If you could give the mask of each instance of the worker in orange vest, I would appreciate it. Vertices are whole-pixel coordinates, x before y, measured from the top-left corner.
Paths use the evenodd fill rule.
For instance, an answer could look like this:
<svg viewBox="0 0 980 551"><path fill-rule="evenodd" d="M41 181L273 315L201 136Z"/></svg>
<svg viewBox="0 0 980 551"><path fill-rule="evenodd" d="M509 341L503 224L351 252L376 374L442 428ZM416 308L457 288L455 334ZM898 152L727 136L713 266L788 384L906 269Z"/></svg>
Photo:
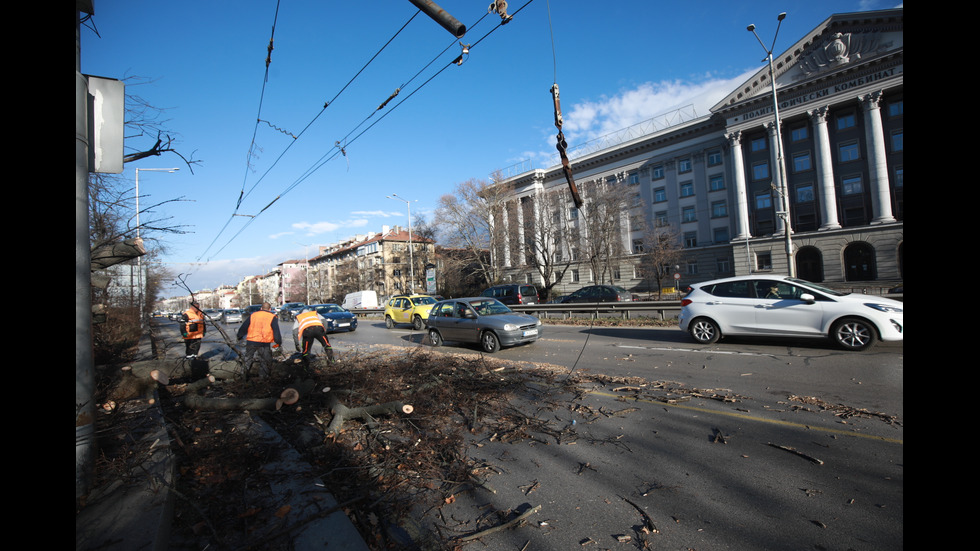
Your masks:
<svg viewBox="0 0 980 551"><path fill-rule="evenodd" d="M328 339L323 320L316 311L311 308L305 308L302 313L295 315L295 321L297 329L295 337L293 338L302 339L302 359L297 361L308 360L314 342L318 341L322 346L330 362L334 361L333 351Z"/></svg>
<svg viewBox="0 0 980 551"><path fill-rule="evenodd" d="M267 378L271 375L273 362L272 349L280 346L282 342L277 316L273 313L271 305L265 301L258 311L253 312L242 324L237 331L237 339L246 339L246 345L244 357L246 377L250 371L257 355L260 366L259 374L263 378Z"/></svg>
<svg viewBox="0 0 980 551"><path fill-rule="evenodd" d="M205 315L200 309L198 302L192 301L190 307L182 313L181 320L181 333L185 343L185 357L189 359L195 359L200 350L202 340L206 332Z"/></svg>

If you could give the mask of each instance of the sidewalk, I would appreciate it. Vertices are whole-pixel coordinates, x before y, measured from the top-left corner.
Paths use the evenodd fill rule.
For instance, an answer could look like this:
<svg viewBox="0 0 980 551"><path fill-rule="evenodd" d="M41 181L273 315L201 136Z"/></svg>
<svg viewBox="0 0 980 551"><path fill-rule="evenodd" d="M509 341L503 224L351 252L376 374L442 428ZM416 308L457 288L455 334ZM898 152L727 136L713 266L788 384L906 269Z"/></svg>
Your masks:
<svg viewBox="0 0 980 551"><path fill-rule="evenodd" d="M131 435L147 445L148 455L128 476L121 476L89 493L85 508L76 515L76 551L86 550L127 551L134 549L170 550L171 527L176 497L172 491L176 475L174 458L170 451L170 440L158 399L153 406L138 400L125 404L119 415L139 415L139 426ZM309 465L274 430L257 418L242 412L237 427L273 450L265 469L273 482L260 491L280 505L289 505L289 512L276 527L268 527L292 535L293 549L298 551L330 549L368 550L368 546L342 510L317 518L337 505L336 500L318 481ZM151 359L151 347L148 335L140 345L140 359ZM256 533L258 540L267 533Z"/></svg>

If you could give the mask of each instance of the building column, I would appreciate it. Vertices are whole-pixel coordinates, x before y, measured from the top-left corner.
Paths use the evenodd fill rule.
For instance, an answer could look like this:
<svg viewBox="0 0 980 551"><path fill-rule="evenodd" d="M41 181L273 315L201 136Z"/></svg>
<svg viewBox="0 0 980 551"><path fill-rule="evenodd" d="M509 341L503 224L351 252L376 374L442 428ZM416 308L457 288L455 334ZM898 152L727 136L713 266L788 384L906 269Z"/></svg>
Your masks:
<svg viewBox="0 0 980 551"><path fill-rule="evenodd" d="M518 197L516 202L517 230L518 241L517 246L518 259L517 266L524 266L526 261L524 242L524 232L523 209L522 198Z"/></svg>
<svg viewBox="0 0 980 551"><path fill-rule="evenodd" d="M776 196L775 210L777 214L776 218L776 233L781 234L785 234L786 230L786 216L779 216L778 213L783 211L783 204L788 210L790 202L788 196L785 201L782 196L783 192L790 193L788 186L783 180L783 176L785 172L783 169L783 159L779 156L782 150L781 137L777 132L777 128L775 123L768 123L766 126L769 138L771 166L770 173L771 180Z"/></svg>
<svg viewBox="0 0 980 551"><path fill-rule="evenodd" d="M887 160L886 148L879 103L883 94L879 91L863 96L861 102L864 112L864 120L866 131L866 139L869 156L868 166L872 189L871 194L873 217L871 224L879 224L895 222L896 220L892 214L891 205L891 197L888 179Z"/></svg>
<svg viewBox="0 0 980 551"><path fill-rule="evenodd" d="M733 166L736 208L736 234L733 240L743 240L751 237L749 222L749 205L747 196L743 155L741 145L741 131L736 131L727 136L730 148Z"/></svg>
<svg viewBox="0 0 980 551"><path fill-rule="evenodd" d="M818 195L820 202L821 223L819 230L839 229L841 227L838 217L836 198L836 190L832 165L833 158L831 150L827 119L828 110L826 106L808 112L814 131L815 161L818 190Z"/></svg>
<svg viewBox="0 0 980 551"><path fill-rule="evenodd" d="M501 210L502 214L502 231L504 232L504 236L502 236L503 248L503 265L506 269L511 267L510 248L510 241L508 237L510 233L508 202L505 201ZM494 252L493 247L491 247L491 252Z"/></svg>

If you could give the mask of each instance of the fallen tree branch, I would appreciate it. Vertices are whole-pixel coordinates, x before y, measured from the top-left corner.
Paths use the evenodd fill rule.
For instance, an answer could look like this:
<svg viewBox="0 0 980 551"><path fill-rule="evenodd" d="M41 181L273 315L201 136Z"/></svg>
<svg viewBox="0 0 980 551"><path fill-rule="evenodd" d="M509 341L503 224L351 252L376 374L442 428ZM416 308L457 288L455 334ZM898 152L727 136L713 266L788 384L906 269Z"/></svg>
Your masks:
<svg viewBox="0 0 980 551"><path fill-rule="evenodd" d="M809 456L798 451L795 448L768 443L769 446L786 451L787 451L816 464L821 465L824 463L822 460Z"/></svg>
<svg viewBox="0 0 980 551"><path fill-rule="evenodd" d="M411 414L414 410L414 406L400 402L391 402L369 406L350 408L341 403L333 392L327 392L327 404L333 417L326 430L327 434L334 435L338 434L343 423L350 419L369 419L376 415L389 415L398 413Z"/></svg>
<svg viewBox="0 0 980 551"><path fill-rule="evenodd" d="M507 529L523 521L529 516L538 512L543 506L539 505L529 509L522 514L509 521L497 526L466 536L459 538L460 543L470 541L484 537L493 533Z"/></svg>
<svg viewBox="0 0 980 551"><path fill-rule="evenodd" d="M291 405L296 403L302 395L312 391L315 384L311 381L304 381L283 390L278 397L258 398L219 398L205 397L195 392L185 395L184 404L191 409L215 411L240 410L258 410L273 409L278 411L283 405Z"/></svg>

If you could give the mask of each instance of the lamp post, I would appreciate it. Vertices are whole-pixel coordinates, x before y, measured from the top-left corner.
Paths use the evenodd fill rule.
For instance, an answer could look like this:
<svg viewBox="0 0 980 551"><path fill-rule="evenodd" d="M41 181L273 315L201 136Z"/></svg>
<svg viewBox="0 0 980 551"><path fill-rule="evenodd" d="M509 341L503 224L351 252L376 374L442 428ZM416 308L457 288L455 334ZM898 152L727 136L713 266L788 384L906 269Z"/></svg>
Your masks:
<svg viewBox="0 0 980 551"><path fill-rule="evenodd" d="M136 238L140 239L140 210L139 201L140 197L139 186L139 175L140 171L148 171L174 173L180 168L136 168L135 173L136 225ZM139 319L140 326L142 329L144 312L143 311L143 282L142 273L141 256L137 256L137 272Z"/></svg>
<svg viewBox="0 0 980 551"><path fill-rule="evenodd" d="M414 272L413 251L412 236L411 213L411 201L402 198L393 193L392 195L385 197L392 199L396 199L400 201L405 202L408 208L408 225L409 263L410 271L409 294L414 294Z"/></svg>
<svg viewBox="0 0 980 551"><path fill-rule="evenodd" d="M789 197L787 193L783 154L783 149L776 88L772 54L781 24L787 14L783 12L777 16L777 28L773 38L772 46L767 48L755 30L755 24L748 25L747 30L755 36L768 55L761 61L768 61L775 125L777 161L777 168L780 180L777 191L779 195L782 212L777 211L777 215L782 219L784 224L785 244L788 273L790 277L795 277L795 268L793 262L790 212L789 207Z"/></svg>

